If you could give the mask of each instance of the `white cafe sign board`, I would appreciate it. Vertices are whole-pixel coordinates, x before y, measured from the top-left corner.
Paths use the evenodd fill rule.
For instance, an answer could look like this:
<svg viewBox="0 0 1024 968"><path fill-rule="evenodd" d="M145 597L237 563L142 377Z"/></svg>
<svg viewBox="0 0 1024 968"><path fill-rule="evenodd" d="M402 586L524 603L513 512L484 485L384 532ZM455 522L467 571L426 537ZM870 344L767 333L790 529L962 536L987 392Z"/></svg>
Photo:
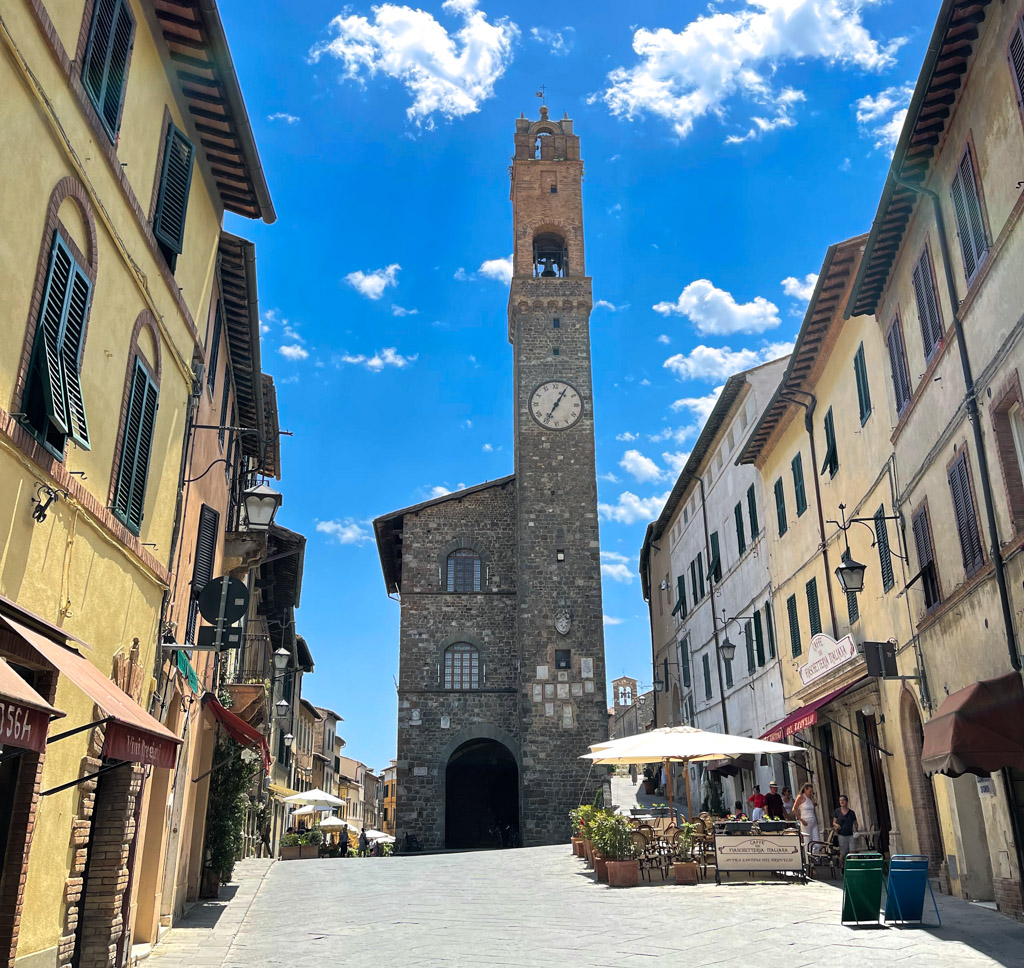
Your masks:
<svg viewBox="0 0 1024 968"><path fill-rule="evenodd" d="M857 654L855 644L851 636L847 635L838 641L823 633L812 636L806 662L797 668L802 683L806 685L822 677L855 658Z"/></svg>
<svg viewBox="0 0 1024 968"><path fill-rule="evenodd" d="M781 835L741 836L716 836L716 863L719 871L802 871L803 865L800 836L792 834Z"/></svg>

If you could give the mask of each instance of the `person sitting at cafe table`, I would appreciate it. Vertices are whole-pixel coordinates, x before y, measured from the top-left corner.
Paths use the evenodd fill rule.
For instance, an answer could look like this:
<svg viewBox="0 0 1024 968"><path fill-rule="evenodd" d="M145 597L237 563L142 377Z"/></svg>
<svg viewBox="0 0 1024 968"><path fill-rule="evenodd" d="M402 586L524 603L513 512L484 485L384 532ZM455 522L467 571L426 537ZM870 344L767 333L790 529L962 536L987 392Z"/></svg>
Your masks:
<svg viewBox="0 0 1024 968"><path fill-rule="evenodd" d="M839 845L840 859L841 863L845 863L845 859L853 846L854 834L857 829L857 815L849 806L849 798L842 794L839 798L839 807L834 811L832 826L836 832Z"/></svg>
<svg viewBox="0 0 1024 968"><path fill-rule="evenodd" d="M785 819L785 811L782 797L779 795L777 783L772 780L769 785L769 793L764 796L764 814L767 819L774 820L781 820Z"/></svg>

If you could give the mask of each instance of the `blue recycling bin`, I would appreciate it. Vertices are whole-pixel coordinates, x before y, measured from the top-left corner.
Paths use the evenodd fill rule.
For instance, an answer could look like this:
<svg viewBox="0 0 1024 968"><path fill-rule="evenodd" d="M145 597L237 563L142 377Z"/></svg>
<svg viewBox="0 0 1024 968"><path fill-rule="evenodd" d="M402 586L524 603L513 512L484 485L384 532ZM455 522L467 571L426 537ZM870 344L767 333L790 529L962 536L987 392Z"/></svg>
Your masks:
<svg viewBox="0 0 1024 968"><path fill-rule="evenodd" d="M930 896L939 926L941 926L941 919L931 885L928 879L928 858L922 855L891 855L887 884L884 922L923 923L925 898L926 891Z"/></svg>

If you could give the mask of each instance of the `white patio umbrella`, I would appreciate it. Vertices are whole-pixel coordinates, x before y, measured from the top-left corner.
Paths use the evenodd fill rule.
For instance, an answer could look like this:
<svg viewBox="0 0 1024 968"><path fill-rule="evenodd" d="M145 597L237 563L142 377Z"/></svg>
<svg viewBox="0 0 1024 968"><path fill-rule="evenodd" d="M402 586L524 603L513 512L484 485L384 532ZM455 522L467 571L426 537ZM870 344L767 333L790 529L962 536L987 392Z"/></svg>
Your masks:
<svg viewBox="0 0 1024 968"><path fill-rule="evenodd" d="M344 805L344 801L337 797L319 788L295 794L283 799L284 803L300 804L332 808Z"/></svg>
<svg viewBox="0 0 1024 968"><path fill-rule="evenodd" d="M329 811L331 807L320 807L310 804L311 805L302 806L295 809L291 812L293 817L308 816L315 813L321 813Z"/></svg>
<svg viewBox="0 0 1024 968"><path fill-rule="evenodd" d="M582 756L598 764L641 764L660 761L667 765L671 760L685 764L695 761L705 761L726 758L732 759L744 755L802 752L802 747L734 735L701 730L686 725L662 728L605 743L593 744L591 752ZM687 769L684 773L686 784L688 812L692 821L692 806L689 788L689 774ZM669 785L670 815L674 817L671 783Z"/></svg>
<svg viewBox="0 0 1024 968"><path fill-rule="evenodd" d="M349 825L342 819L332 816L328 816L321 821L320 825L321 829L328 830L336 830L348 827Z"/></svg>

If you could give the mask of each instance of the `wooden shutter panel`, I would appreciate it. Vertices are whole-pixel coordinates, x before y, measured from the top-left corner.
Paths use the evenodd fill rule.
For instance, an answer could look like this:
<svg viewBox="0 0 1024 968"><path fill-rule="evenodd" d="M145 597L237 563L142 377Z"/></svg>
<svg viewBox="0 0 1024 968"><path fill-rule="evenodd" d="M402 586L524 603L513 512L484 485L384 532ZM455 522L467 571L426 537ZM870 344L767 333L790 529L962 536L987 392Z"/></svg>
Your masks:
<svg viewBox="0 0 1024 968"><path fill-rule="evenodd" d="M746 545L742 507L742 503L737 503L734 508L734 515L737 539L738 551L739 555L743 555L746 549Z"/></svg>
<svg viewBox="0 0 1024 968"><path fill-rule="evenodd" d="M757 512L755 485L750 485L747 492L748 511L750 520L750 532L752 542L759 533L759 526Z"/></svg>
<svg viewBox="0 0 1024 968"><path fill-rule="evenodd" d="M690 564L691 591L692 591L693 601L694 607L699 604L700 598L698 591L696 568L696 559L693 559Z"/></svg>
<svg viewBox="0 0 1024 968"><path fill-rule="evenodd" d="M948 473L961 546L964 566L968 575L973 574L981 565L984 559L982 550L966 461L966 454L961 454Z"/></svg>
<svg viewBox="0 0 1024 968"><path fill-rule="evenodd" d="M854 362L855 376L858 394L859 414L862 424L864 423L870 414L871 408L870 393L867 376L863 342L861 343L855 355Z"/></svg>
<svg viewBox="0 0 1024 968"><path fill-rule="evenodd" d="M55 235L37 328L36 352L43 389L43 394L49 419L60 432L66 434L69 430L66 413L61 342L64 322L70 297L75 264L70 252L60 236Z"/></svg>
<svg viewBox="0 0 1024 968"><path fill-rule="evenodd" d="M712 532L710 538L711 560L708 567L708 579L717 583L721 581L722 572L719 537L718 532Z"/></svg>
<svg viewBox="0 0 1024 968"><path fill-rule="evenodd" d="M119 0L97 0L83 69L83 84L95 103L101 104L103 96L108 54Z"/></svg>
<svg viewBox="0 0 1024 968"><path fill-rule="evenodd" d="M978 188L969 147L964 151L951 186L951 192L959 235L966 279L970 283L973 279L987 251L987 242L984 231Z"/></svg>
<svg viewBox="0 0 1024 968"><path fill-rule="evenodd" d="M687 616L686 593L685 574L680 574L677 578L677 604L676 608L680 611L683 617Z"/></svg>
<svg viewBox="0 0 1024 968"><path fill-rule="evenodd" d="M827 469L834 478L839 466L832 408L828 409L824 419L824 428L826 443L826 453L820 474L824 474Z"/></svg>
<svg viewBox="0 0 1024 968"><path fill-rule="evenodd" d="M1024 106L1024 20L1018 24L1009 44L1008 55L1011 69L1014 79L1019 102Z"/></svg>
<svg viewBox="0 0 1024 968"><path fill-rule="evenodd" d="M763 667L765 663L765 655L761 613L756 609L753 616L753 623L757 664L759 667Z"/></svg>
<svg viewBox="0 0 1024 968"><path fill-rule="evenodd" d="M752 623L748 619L744 626L744 636L748 670L748 674L752 676L755 670L755 661L754 646L752 630Z"/></svg>
<svg viewBox="0 0 1024 968"><path fill-rule="evenodd" d="M859 619L859 607L857 593L853 592L846 592L846 597L847 601L849 622L851 625Z"/></svg>
<svg viewBox="0 0 1024 968"><path fill-rule="evenodd" d="M792 656L797 657L801 655L802 651L796 596L792 594L787 600L787 608L791 645Z"/></svg>
<svg viewBox="0 0 1024 968"><path fill-rule="evenodd" d="M773 619L772 607L770 602L766 602L764 606L764 618L768 644L768 657L773 660L776 655L775 633Z"/></svg>
<svg viewBox="0 0 1024 968"><path fill-rule="evenodd" d="M687 688L691 687L691 677L690 660L688 646L688 639L682 643L680 651L682 676L683 686Z"/></svg>
<svg viewBox="0 0 1024 968"><path fill-rule="evenodd" d="M172 123L168 131L160 189L154 222L154 234L172 253L180 254L183 247L184 230L194 155L194 146Z"/></svg>
<svg viewBox="0 0 1024 968"><path fill-rule="evenodd" d="M807 508L805 485L802 468L802 455L798 452L792 460L791 465L794 484L795 498L797 513L799 517Z"/></svg>
<svg viewBox="0 0 1024 968"><path fill-rule="evenodd" d="M884 508L879 507L874 516L874 528L876 535L876 543L878 550L883 588L887 593L894 585L894 578Z"/></svg>
<svg viewBox="0 0 1024 968"><path fill-rule="evenodd" d="M702 662L705 692L705 698L710 699L712 695L712 691L709 656L705 653L702 657Z"/></svg>
<svg viewBox="0 0 1024 968"><path fill-rule="evenodd" d="M72 275L67 310L61 344L61 367L64 380L66 422L68 435L82 448L90 450L90 441L80 376L80 363L91 292L91 282L82 270L75 264Z"/></svg>
<svg viewBox="0 0 1024 968"><path fill-rule="evenodd" d="M816 580L817 579L813 578L807 582L805 587L809 617L809 624L811 636L821 633L822 630Z"/></svg>
<svg viewBox="0 0 1024 968"><path fill-rule="evenodd" d="M895 398L898 414L901 415L906 407L910 397L909 382L906 369L901 332L898 319L890 328L887 339Z"/></svg>
<svg viewBox="0 0 1024 968"><path fill-rule="evenodd" d="M781 477L775 483L774 487L778 524L779 537L785 534L787 527L783 483Z"/></svg>
<svg viewBox="0 0 1024 968"><path fill-rule="evenodd" d="M207 382L211 395L215 388L223 323L223 302L219 301L215 315L210 346L208 352L208 363Z"/></svg>
<svg viewBox="0 0 1024 968"><path fill-rule="evenodd" d="M205 504L201 506L194 561L193 580L193 586L198 593L214 576L214 570L219 527L219 512Z"/></svg>
<svg viewBox="0 0 1024 968"><path fill-rule="evenodd" d="M144 515L144 501L159 392L141 362L137 359L133 375L128 412L125 423L121 458L115 490L114 513L130 528L138 534Z"/></svg>
<svg viewBox="0 0 1024 968"><path fill-rule="evenodd" d="M127 0L97 0L83 70L83 83L93 102L104 126L112 140L116 138L125 88L127 65L134 33L134 22Z"/></svg>
<svg viewBox="0 0 1024 968"><path fill-rule="evenodd" d="M700 597L703 598L705 593L704 576L704 569L702 556L699 552L696 558L698 573L698 581L700 593Z"/></svg>
<svg viewBox="0 0 1024 968"><path fill-rule="evenodd" d="M913 283L924 344L926 359L930 358L942 335L941 326L928 253L924 251L913 272Z"/></svg>

